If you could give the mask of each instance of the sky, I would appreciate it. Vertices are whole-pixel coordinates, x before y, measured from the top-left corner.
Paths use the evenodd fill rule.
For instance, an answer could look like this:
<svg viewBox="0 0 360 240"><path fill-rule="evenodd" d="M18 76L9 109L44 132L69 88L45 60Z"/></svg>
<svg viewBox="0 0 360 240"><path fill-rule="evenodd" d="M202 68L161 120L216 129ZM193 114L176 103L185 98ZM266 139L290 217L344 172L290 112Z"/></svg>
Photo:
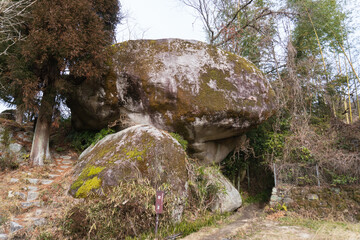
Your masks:
<svg viewBox="0 0 360 240"><path fill-rule="evenodd" d="M127 17L118 28L117 35L117 41L120 42L132 39L149 39L176 38L189 39L202 41L206 41L205 33L203 30L201 19L196 19L195 12L190 8L186 6L178 0L120 0L123 10Z"/></svg>
<svg viewBox="0 0 360 240"><path fill-rule="evenodd" d="M117 42L120 42L132 39L150 39L173 38L178 38L204 41L206 40L205 33L203 30L201 21L196 19L195 13L191 8L187 7L178 0L120 0L123 12L125 13L126 17L118 27L116 37ZM0 112L9 108L0 102Z"/></svg>

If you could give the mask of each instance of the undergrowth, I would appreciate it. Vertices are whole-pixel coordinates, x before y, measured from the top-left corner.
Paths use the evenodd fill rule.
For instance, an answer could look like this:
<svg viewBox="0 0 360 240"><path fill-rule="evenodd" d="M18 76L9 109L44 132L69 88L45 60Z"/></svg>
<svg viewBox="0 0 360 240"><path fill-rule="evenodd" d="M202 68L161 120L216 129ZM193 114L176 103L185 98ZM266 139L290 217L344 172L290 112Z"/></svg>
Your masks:
<svg viewBox="0 0 360 240"><path fill-rule="evenodd" d="M73 206L61 221L63 235L71 239L152 239L156 236L154 232L156 215L155 212L155 200L156 190L149 181L143 180L128 182L122 181L118 186L108 189L103 189L104 194L99 196L94 193L91 194L80 203ZM171 194L166 194L164 204L164 213L159 216L159 231L158 235L161 239L174 234L180 233L184 236L196 231L205 226L215 225L219 220L223 220L228 214L211 213L208 211L217 194L221 189L214 183L208 180L207 173L204 168L196 165L189 164L188 168L191 181L189 184L189 195L184 205L183 219L179 222L174 222L172 214L178 205L178 200ZM161 187L166 193L171 192L171 185L164 183Z"/></svg>
<svg viewBox="0 0 360 240"><path fill-rule="evenodd" d="M72 130L67 137L70 142L71 142L71 146L75 148L78 152L82 152L83 151L90 146L96 143L107 135L116 132L112 129L108 128L104 128L98 132L94 131L78 131Z"/></svg>

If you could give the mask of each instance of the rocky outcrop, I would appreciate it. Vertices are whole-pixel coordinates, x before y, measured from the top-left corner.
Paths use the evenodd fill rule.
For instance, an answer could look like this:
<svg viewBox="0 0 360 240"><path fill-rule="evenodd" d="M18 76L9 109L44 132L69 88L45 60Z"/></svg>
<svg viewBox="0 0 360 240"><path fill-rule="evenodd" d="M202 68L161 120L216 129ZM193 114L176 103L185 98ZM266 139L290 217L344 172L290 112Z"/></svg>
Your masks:
<svg viewBox="0 0 360 240"><path fill-rule="evenodd" d="M201 42L172 39L163 40L143 40L129 41L112 46L113 59L110 64L111 70L102 86L96 86L86 83L76 88L76 92L69 100L68 104L72 111L72 119L75 127L85 129L100 129L110 124L117 125L122 129L137 124L148 124L167 131L177 132L190 142L189 149L191 154L207 163L222 161L236 145L239 138L247 129L260 123L273 114L275 95L264 75L253 64L241 57L218 49Z"/></svg>
<svg viewBox="0 0 360 240"><path fill-rule="evenodd" d="M32 138L32 133L26 132L24 128L12 120L0 118L0 158L3 158L8 165L11 165L6 167L14 167L18 165L23 163L28 158L30 150Z"/></svg>
<svg viewBox="0 0 360 240"><path fill-rule="evenodd" d="M75 170L75 181L71 186L69 192L72 196L80 198L87 197L90 192L101 194L109 188L117 186L122 182L136 181L141 183L142 180L150 181L151 186L155 189L163 188L165 186L170 186L167 194L174 197L172 214L174 220L178 220L182 213L187 195L187 181L186 154L179 143L167 133L147 125L138 125L114 134L109 135L102 139L94 146L90 147L82 153L79 159L80 161Z"/></svg>

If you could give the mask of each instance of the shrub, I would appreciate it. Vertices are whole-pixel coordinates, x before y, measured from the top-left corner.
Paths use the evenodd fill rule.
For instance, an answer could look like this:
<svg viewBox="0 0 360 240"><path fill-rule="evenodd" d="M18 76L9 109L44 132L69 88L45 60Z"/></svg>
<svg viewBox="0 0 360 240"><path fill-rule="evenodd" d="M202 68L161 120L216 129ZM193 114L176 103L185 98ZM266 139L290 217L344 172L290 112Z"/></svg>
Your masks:
<svg viewBox="0 0 360 240"><path fill-rule="evenodd" d="M133 182L121 182L118 186L108 190L104 196L90 195L86 202L77 205L72 208L65 217L64 222L64 234L75 239L87 237L90 239L124 239L127 237L134 237L139 236L143 233L155 228L155 197L156 189L151 186L149 182ZM174 199L170 196L165 197L164 214L160 215L160 220L163 225L169 225L171 221L171 215L172 209L170 209L171 204Z"/></svg>

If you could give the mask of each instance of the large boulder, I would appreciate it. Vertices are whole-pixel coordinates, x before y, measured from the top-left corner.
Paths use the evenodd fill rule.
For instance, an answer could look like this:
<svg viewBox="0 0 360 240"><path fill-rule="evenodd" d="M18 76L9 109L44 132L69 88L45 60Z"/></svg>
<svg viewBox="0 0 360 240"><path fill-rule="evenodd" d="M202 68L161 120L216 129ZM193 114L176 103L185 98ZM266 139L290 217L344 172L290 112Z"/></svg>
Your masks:
<svg viewBox="0 0 360 240"><path fill-rule="evenodd" d="M188 140L190 153L208 163L221 161L234 149L241 135L250 128L264 121L275 112L275 95L269 83L261 71L246 59L201 42L175 39L165 39L163 40L140 40L123 42L112 47L113 59L109 62L110 72L102 85L93 85L85 83L75 89L74 96L69 98L68 104L72 111L72 119L75 127L83 129L99 129L107 126L112 123L124 128L137 124L149 124L161 129L178 133Z"/></svg>
<svg viewBox="0 0 360 240"><path fill-rule="evenodd" d="M225 176L221 173L219 169L212 167L207 167L204 171L205 178L208 183L216 186L219 188L213 201L210 207L212 211L228 212L232 212L238 208L242 205L242 199L239 192Z"/></svg>
<svg viewBox="0 0 360 240"><path fill-rule="evenodd" d="M88 148L80 155L78 164L75 169L75 179L70 188L69 192L72 196L80 198L87 197L90 192L101 194L108 189L119 185L120 182L142 181L143 180L149 181L152 187L156 189L166 186L170 186L167 195L174 197L172 216L174 220L179 220L182 213L187 195L187 181L186 154L180 144L166 132L147 125L138 125L126 129L117 133L106 136L95 145Z"/></svg>

